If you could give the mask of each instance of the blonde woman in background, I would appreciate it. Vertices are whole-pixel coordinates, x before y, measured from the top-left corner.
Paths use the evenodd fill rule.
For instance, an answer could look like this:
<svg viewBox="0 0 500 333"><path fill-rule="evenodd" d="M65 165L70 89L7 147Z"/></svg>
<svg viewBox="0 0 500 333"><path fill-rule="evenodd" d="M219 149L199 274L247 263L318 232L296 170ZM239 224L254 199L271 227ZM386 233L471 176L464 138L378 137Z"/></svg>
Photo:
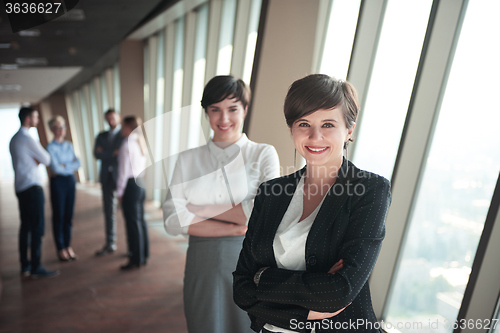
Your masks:
<svg viewBox="0 0 500 333"><path fill-rule="evenodd" d="M49 167L50 181L50 194L53 218L53 231L54 239L60 261L65 261L76 260L77 256L70 245L72 229L72 221L74 209L76 192L74 172L80 167L80 161L75 155L72 143L65 140L66 132L66 123L63 117L58 115L51 119L48 124L50 129L54 135L54 140L48 144L47 149L51 158L51 162Z"/></svg>
<svg viewBox="0 0 500 333"><path fill-rule="evenodd" d="M121 133L124 138L119 150L118 159L117 195L122 205L123 214L125 219L130 252L128 263L120 267L123 271L138 268L142 265L146 265L147 258L149 257L149 249L148 234L144 214L145 191L143 180L138 175L134 175L134 170L145 170L146 160L146 149L144 138L134 130L142 124L141 118L134 116L129 116L124 118L122 122Z"/></svg>

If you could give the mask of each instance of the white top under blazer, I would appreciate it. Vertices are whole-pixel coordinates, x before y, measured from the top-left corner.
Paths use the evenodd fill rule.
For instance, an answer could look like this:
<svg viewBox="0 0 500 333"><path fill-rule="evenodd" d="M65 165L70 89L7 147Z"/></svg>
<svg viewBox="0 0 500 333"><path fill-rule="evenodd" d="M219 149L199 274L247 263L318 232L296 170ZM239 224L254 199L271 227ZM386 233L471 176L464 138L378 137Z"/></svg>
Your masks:
<svg viewBox="0 0 500 333"><path fill-rule="evenodd" d="M312 225L322 205L324 198L312 213L303 220L299 222L303 212L304 180L305 172L300 181L284 216L277 230L273 243L273 249L278 268L300 271L306 271L305 249L307 238ZM264 328L269 331L287 333L296 333L296 332L269 324L265 324ZM311 333L315 332L314 328Z"/></svg>

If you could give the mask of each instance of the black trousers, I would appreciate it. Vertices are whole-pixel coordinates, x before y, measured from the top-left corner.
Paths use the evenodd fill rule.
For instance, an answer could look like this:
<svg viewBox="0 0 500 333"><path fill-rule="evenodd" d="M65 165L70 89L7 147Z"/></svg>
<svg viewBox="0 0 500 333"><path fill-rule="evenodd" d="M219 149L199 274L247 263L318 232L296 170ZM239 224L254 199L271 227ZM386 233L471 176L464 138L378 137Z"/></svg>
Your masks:
<svg viewBox="0 0 500 333"><path fill-rule="evenodd" d="M105 228L106 246L111 247L116 247L116 221L115 216L117 204L116 191L116 183L113 177L112 172L109 172L107 176L105 181L101 183L102 187L102 194L103 208L105 216Z"/></svg>
<svg viewBox="0 0 500 333"><path fill-rule="evenodd" d="M69 247L71 239L72 222L75 200L75 179L73 175L65 176L59 176L61 175L51 178L50 179L51 202L52 206L53 222L53 231L54 239L57 250L61 250Z"/></svg>
<svg viewBox="0 0 500 333"><path fill-rule="evenodd" d="M129 248L131 253L130 262L138 265L146 263L146 260L149 256L149 245L147 228L144 215L145 191L143 187L137 185L134 179L130 178L125 189L122 200L122 208L126 224L127 234L129 238ZM137 182L142 182L139 178Z"/></svg>
<svg viewBox="0 0 500 333"><path fill-rule="evenodd" d="M21 223L19 235L19 245L20 261L22 269L27 268L31 263L31 272L37 270L40 265L41 251L41 244L44 233L44 205L45 201L44 194L42 187L36 185L29 188L16 194L18 198ZM31 256L28 260L28 246L31 250Z"/></svg>

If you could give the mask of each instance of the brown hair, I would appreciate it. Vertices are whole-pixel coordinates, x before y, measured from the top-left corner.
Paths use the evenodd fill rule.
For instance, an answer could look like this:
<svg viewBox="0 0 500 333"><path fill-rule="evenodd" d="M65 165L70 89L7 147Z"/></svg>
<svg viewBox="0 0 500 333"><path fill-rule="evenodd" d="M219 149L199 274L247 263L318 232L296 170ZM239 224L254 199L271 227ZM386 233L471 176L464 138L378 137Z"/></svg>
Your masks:
<svg viewBox="0 0 500 333"><path fill-rule="evenodd" d="M140 117L136 116L128 116L122 119L122 126L128 126L132 131L141 126L142 125L142 121ZM138 132L138 140L143 156L146 156L147 150L147 146L143 135L141 130L141 132Z"/></svg>
<svg viewBox="0 0 500 333"><path fill-rule="evenodd" d="M301 118L321 109L331 109L340 106L348 129L352 128L357 118L359 110L359 105L356 91L353 85L346 81L335 79L327 75L321 74L312 74L296 81L289 88L284 104L284 113L288 127L291 128L295 121ZM354 141L350 137L348 141Z"/></svg>
<svg viewBox="0 0 500 333"><path fill-rule="evenodd" d="M18 116L22 125L24 122L26 118L31 116L33 112L37 111L31 107L29 107L25 106L20 109Z"/></svg>
<svg viewBox="0 0 500 333"><path fill-rule="evenodd" d="M242 79L238 79L231 75L214 76L206 85L204 89L201 104L207 113L207 107L211 105L222 101L228 98L235 98L242 103L243 107L246 108L250 102L251 94L250 89Z"/></svg>
<svg viewBox="0 0 500 333"><path fill-rule="evenodd" d="M111 114L116 113L117 113L115 109L113 108L109 108L105 113L105 117L106 117Z"/></svg>

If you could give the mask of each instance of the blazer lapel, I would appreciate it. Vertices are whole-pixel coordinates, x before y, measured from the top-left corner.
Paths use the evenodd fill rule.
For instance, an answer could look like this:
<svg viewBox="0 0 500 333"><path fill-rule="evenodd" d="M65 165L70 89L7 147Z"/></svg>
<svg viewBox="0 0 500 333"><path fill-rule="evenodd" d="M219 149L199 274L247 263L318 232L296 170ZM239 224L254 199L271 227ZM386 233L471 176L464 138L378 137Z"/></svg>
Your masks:
<svg viewBox="0 0 500 333"><path fill-rule="evenodd" d="M266 215L265 230L266 228L262 242L265 248L272 249L268 253L267 262L273 262L276 267L276 260L274 255L273 246L274 238L278 228L289 206L299 182L307 167L305 167L286 178L285 178L283 182L272 184L270 190L272 194L272 209Z"/></svg>

